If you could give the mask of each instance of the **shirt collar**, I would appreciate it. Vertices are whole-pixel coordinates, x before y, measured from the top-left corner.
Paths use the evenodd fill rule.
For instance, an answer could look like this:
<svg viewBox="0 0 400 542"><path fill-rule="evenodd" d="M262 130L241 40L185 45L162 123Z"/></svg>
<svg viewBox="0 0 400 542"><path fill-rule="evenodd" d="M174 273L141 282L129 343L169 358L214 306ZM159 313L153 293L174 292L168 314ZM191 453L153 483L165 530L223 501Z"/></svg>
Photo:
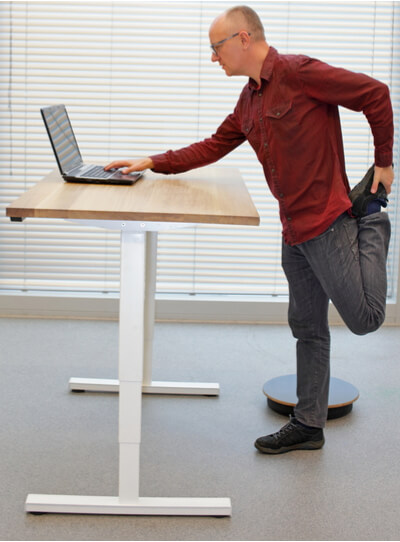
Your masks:
<svg viewBox="0 0 400 542"><path fill-rule="evenodd" d="M275 60L278 55L278 51L273 47L270 46L268 53L265 59L261 69L261 79L268 81L271 77ZM259 88L256 82L250 77L248 85L251 90L258 90Z"/></svg>

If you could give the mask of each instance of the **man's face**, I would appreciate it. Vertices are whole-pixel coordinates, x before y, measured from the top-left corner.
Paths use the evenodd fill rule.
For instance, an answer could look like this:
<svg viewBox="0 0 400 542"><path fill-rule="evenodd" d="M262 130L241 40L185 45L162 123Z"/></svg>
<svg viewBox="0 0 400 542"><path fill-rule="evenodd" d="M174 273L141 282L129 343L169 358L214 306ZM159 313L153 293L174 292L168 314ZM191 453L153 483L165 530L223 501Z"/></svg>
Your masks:
<svg viewBox="0 0 400 542"><path fill-rule="evenodd" d="M214 46L211 58L212 62L218 62L224 70L227 76L237 75L241 74L239 68L239 62L241 58L240 36L231 25L229 25L222 19L217 19L212 25L209 32L210 44Z"/></svg>

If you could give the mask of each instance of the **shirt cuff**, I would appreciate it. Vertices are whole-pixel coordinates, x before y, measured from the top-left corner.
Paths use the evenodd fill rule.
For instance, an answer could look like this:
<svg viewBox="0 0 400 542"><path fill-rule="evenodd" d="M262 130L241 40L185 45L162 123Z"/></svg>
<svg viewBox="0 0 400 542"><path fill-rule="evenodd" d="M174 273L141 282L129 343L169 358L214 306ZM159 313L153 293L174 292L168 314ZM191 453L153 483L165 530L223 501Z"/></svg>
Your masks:
<svg viewBox="0 0 400 542"><path fill-rule="evenodd" d="M163 154L158 154L150 156L150 157L153 162L153 168L151 168L151 170L157 173L170 173L171 169L169 161L167 155L167 153L161 153Z"/></svg>
<svg viewBox="0 0 400 542"><path fill-rule="evenodd" d="M393 165L393 153L391 152L380 152L377 150L375 150L375 165L379 167L388 167Z"/></svg>

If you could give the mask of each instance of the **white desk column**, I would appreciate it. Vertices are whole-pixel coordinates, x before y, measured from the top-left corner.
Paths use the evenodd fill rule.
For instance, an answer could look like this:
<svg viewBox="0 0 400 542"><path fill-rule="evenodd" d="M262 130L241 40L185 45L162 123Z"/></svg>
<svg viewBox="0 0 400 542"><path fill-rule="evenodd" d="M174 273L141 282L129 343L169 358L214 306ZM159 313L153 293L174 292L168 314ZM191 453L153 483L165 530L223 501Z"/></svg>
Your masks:
<svg viewBox="0 0 400 542"><path fill-rule="evenodd" d="M121 231L121 253L119 327L119 439L120 456L119 477L119 497L121 502L136 500L139 496L139 466L141 431L141 404L144 349L144 319L146 259L146 234Z"/></svg>

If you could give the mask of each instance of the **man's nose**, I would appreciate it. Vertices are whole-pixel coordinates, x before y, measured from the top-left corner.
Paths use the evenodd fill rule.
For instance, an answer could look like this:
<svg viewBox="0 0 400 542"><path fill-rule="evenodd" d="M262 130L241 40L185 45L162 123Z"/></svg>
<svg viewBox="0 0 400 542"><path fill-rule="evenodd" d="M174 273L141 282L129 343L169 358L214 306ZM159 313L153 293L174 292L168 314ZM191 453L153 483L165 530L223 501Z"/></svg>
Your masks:
<svg viewBox="0 0 400 542"><path fill-rule="evenodd" d="M214 51L212 51L211 60L213 62L217 62L219 57Z"/></svg>

